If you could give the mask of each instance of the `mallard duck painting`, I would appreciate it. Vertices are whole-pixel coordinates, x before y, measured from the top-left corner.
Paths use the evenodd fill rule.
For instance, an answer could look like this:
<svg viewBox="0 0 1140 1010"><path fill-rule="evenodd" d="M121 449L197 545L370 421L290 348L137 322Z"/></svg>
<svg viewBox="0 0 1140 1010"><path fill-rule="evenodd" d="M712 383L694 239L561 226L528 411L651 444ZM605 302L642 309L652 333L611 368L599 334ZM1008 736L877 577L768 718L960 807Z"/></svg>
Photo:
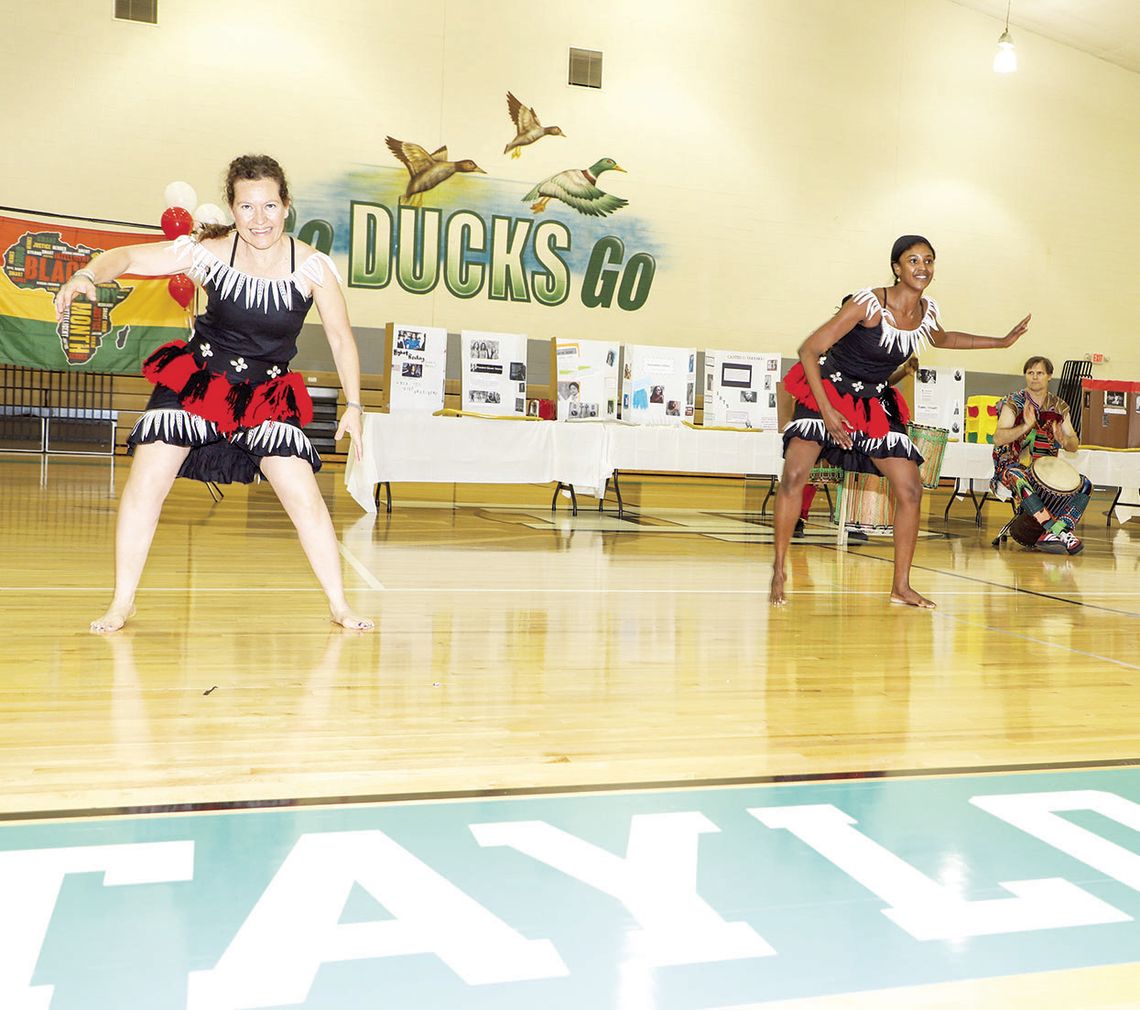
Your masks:
<svg viewBox="0 0 1140 1010"><path fill-rule="evenodd" d="M402 201L417 207L422 206L423 194L433 189L457 173L472 173L487 174L473 160L449 161L446 145L429 154L421 145L400 141L390 136L385 139L388 147L407 169L410 177Z"/></svg>
<svg viewBox="0 0 1140 1010"><path fill-rule="evenodd" d="M507 97L508 110L510 117L516 128L516 136L504 149L504 154L510 152L512 158L519 158L523 147L529 145L546 136L566 136L558 126L546 127L542 126L534 109L526 106L509 91Z"/></svg>
<svg viewBox="0 0 1140 1010"><path fill-rule="evenodd" d="M536 214L544 211L549 200L557 199L586 216L606 216L627 205L627 200L604 192L596 187L597 179L603 172L613 170L626 172L611 158L603 158L586 169L572 169L561 172L539 183L523 198L523 202L534 201L529 209Z"/></svg>

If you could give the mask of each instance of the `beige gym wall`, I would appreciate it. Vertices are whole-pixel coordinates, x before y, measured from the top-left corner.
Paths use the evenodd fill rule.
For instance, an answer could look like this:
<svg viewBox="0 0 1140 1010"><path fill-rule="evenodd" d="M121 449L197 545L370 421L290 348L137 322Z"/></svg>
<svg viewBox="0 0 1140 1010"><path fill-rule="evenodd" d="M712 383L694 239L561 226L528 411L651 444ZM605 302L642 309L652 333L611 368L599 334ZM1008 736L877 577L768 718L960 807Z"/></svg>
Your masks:
<svg viewBox="0 0 1140 1010"><path fill-rule="evenodd" d="M1111 355L1097 376L1139 377L1140 359L1132 333L1131 283L1139 268L1140 195L1133 179L1140 156L1140 76L1015 28L1021 70L1003 78L989 68L1001 24L945 0L623 0L593 5L541 5L525 0L421 0L417 4L351 0L161 0L159 27L114 22L111 0L0 0L4 138L0 204L157 224L165 183L182 178L215 203L223 166L234 153L265 149L285 164L303 218L306 198L357 165L400 168L383 143L388 134L476 160L490 175L444 183L435 203L455 210L448 186L496 185L518 193L516 217L531 216L521 196L542 177L610 155L629 172L604 174L598 185L630 201L620 212L653 237L658 269L648 301L638 312L584 307L576 274L570 298L558 307L455 298L443 289L415 296L397 287L348 292L354 323L374 328L393 318L438 325L705 347L744 347L789 354L848 290L888 280L887 253L897 233L923 231L939 251L936 296L948 327L997 334L1032 309L1032 335L1014 350L952 355L969 370L1016 373L1029 350L1062 360L1098 350ZM568 135L543 139L514 161L501 153L512 134L504 96L510 89ZM605 82L600 92L566 86L566 51L573 44L605 53ZM596 239L607 226L581 218L582 234ZM925 361L948 362L951 352L932 351Z"/></svg>

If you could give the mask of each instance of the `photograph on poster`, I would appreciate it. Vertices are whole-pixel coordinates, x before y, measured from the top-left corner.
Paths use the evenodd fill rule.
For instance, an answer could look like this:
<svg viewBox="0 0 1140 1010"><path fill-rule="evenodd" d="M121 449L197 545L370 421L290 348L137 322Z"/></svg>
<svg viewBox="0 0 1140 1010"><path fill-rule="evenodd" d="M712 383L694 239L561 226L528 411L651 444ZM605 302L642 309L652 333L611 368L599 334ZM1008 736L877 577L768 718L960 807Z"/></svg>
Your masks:
<svg viewBox="0 0 1140 1010"><path fill-rule="evenodd" d="M499 352L499 341L477 339L471 341L470 348L470 357L474 359L497 361L500 357Z"/></svg>
<svg viewBox="0 0 1140 1010"><path fill-rule="evenodd" d="M526 364L519 362L512 362L510 365L510 379L513 381L525 381L526 377Z"/></svg>
<svg viewBox="0 0 1140 1010"><path fill-rule="evenodd" d="M406 362L401 363L401 376L411 378L418 378L422 377L423 371L423 366L422 362Z"/></svg>
<svg viewBox="0 0 1140 1010"><path fill-rule="evenodd" d="M653 385L650 392L649 401L651 403L664 403L664 385Z"/></svg>
<svg viewBox="0 0 1140 1010"><path fill-rule="evenodd" d="M1104 407L1125 408L1125 392L1122 390L1105 390Z"/></svg>
<svg viewBox="0 0 1140 1010"><path fill-rule="evenodd" d="M666 416L680 416L680 402L676 400L669 400L666 409Z"/></svg>
<svg viewBox="0 0 1140 1010"><path fill-rule="evenodd" d="M426 336L423 332L419 331L404 329L397 330L396 349L400 350L417 351L425 350Z"/></svg>
<svg viewBox="0 0 1140 1010"><path fill-rule="evenodd" d="M501 397L499 391L495 390L475 389L469 390L469 401L475 403L487 403L496 404L501 403Z"/></svg>
<svg viewBox="0 0 1140 1010"><path fill-rule="evenodd" d="M515 403L515 411L522 414L525 410L526 405L525 398L516 398Z"/></svg>
<svg viewBox="0 0 1140 1010"><path fill-rule="evenodd" d="M694 405L695 389L695 383L689 381L686 385L686 399L685 401L687 405Z"/></svg>
<svg viewBox="0 0 1140 1010"><path fill-rule="evenodd" d="M557 385L557 395L560 400L578 400L580 396L580 384L576 381L570 381L568 382L559 382Z"/></svg>
<svg viewBox="0 0 1140 1010"><path fill-rule="evenodd" d="M749 390L740 390L740 398L742 402L754 403L757 402L757 398L758 394L756 390Z"/></svg>

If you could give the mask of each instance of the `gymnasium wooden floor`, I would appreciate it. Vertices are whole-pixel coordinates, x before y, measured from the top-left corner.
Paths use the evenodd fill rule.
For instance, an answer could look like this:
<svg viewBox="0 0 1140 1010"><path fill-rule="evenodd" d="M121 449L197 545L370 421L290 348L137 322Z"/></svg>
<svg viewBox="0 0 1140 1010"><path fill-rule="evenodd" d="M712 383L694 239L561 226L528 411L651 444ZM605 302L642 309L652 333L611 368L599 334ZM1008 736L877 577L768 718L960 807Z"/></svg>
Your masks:
<svg viewBox="0 0 1140 1010"><path fill-rule="evenodd" d="M758 514L766 484L623 477L630 517L550 509L547 488L396 486L393 514L364 515L344 490L342 467L327 465L320 477L343 548L350 600L378 622L375 634L347 633L327 623L322 596L269 486L231 487L217 504L202 486L180 481L170 497L138 598L138 615L123 633L100 638L85 630L109 598L115 497L128 463L0 454L0 633L0 850L21 846L2 832L174 813L240 809L353 809L361 799L442 803L526 797L652 797L665 785L671 797L749 789L787 790L849 780L874 787L1021 774L1061 781L1069 771L1107 776L1096 788L1140 800L1140 652L1140 523L1104 526L1108 495L1096 494L1080 529L1087 549L1072 560L989 546L1007 507L989 504L980 530L967 500L942 523L946 491L930 494L912 582L940 605L933 614L887 605L891 544L877 540L839 552L822 518L790 556L790 606L767 606L771 530ZM951 966L905 984L889 972L808 992L791 984L759 996L745 985L585 995L581 1010L750 1006L814 1008L1019 1007L1140 1008L1140 893L1126 888L1112 900L1087 866L1067 874L1125 913L1132 956L1103 954L1102 925L1065 932L1087 956L1011 970L1000 960ZM1140 865L1140 832L1112 835ZM457 1001L455 1008L530 1005L499 999ZM54 1008L79 1007L59 984ZM1016 942L1036 946L1042 934L1025 931ZM327 1005L238 1002L232 1006Z"/></svg>

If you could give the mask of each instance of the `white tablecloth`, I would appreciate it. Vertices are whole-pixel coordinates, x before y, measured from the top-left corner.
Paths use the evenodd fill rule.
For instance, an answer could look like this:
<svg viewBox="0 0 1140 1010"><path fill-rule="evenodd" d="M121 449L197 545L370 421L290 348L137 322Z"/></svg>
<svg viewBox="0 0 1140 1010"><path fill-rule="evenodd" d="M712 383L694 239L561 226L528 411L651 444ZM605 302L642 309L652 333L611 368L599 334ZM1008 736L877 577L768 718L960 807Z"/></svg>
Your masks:
<svg viewBox="0 0 1140 1010"><path fill-rule="evenodd" d="M345 476L346 485L353 498L367 511L375 511L374 487L381 482L462 483L508 483L537 484L555 482L571 484L585 492L600 491L613 468L606 470L606 433L602 424L587 423L575 424L448 417L401 413L366 413L363 426L364 458L358 463L350 451Z"/></svg>
<svg viewBox="0 0 1140 1010"><path fill-rule="evenodd" d="M374 488L379 482L569 484L585 494L598 494L614 471L778 475L782 469L782 438L777 432L703 430L686 427L637 426L610 422L534 422L396 414L366 413L364 420L364 458L358 464L350 452L345 479L350 494L366 511L375 511ZM1061 455L1096 485L1122 488L1125 502L1140 503L1140 452L1084 449ZM942 478L961 480L961 490L986 491L993 472L991 444L949 442L943 459ZM1140 514L1140 505L1118 505L1114 512L1121 523Z"/></svg>
<svg viewBox="0 0 1140 1010"><path fill-rule="evenodd" d="M689 473L736 474L779 474L782 470L782 438L778 432L750 431L700 430L683 426L669 427L628 425L607 423L610 470L656 471Z"/></svg>

